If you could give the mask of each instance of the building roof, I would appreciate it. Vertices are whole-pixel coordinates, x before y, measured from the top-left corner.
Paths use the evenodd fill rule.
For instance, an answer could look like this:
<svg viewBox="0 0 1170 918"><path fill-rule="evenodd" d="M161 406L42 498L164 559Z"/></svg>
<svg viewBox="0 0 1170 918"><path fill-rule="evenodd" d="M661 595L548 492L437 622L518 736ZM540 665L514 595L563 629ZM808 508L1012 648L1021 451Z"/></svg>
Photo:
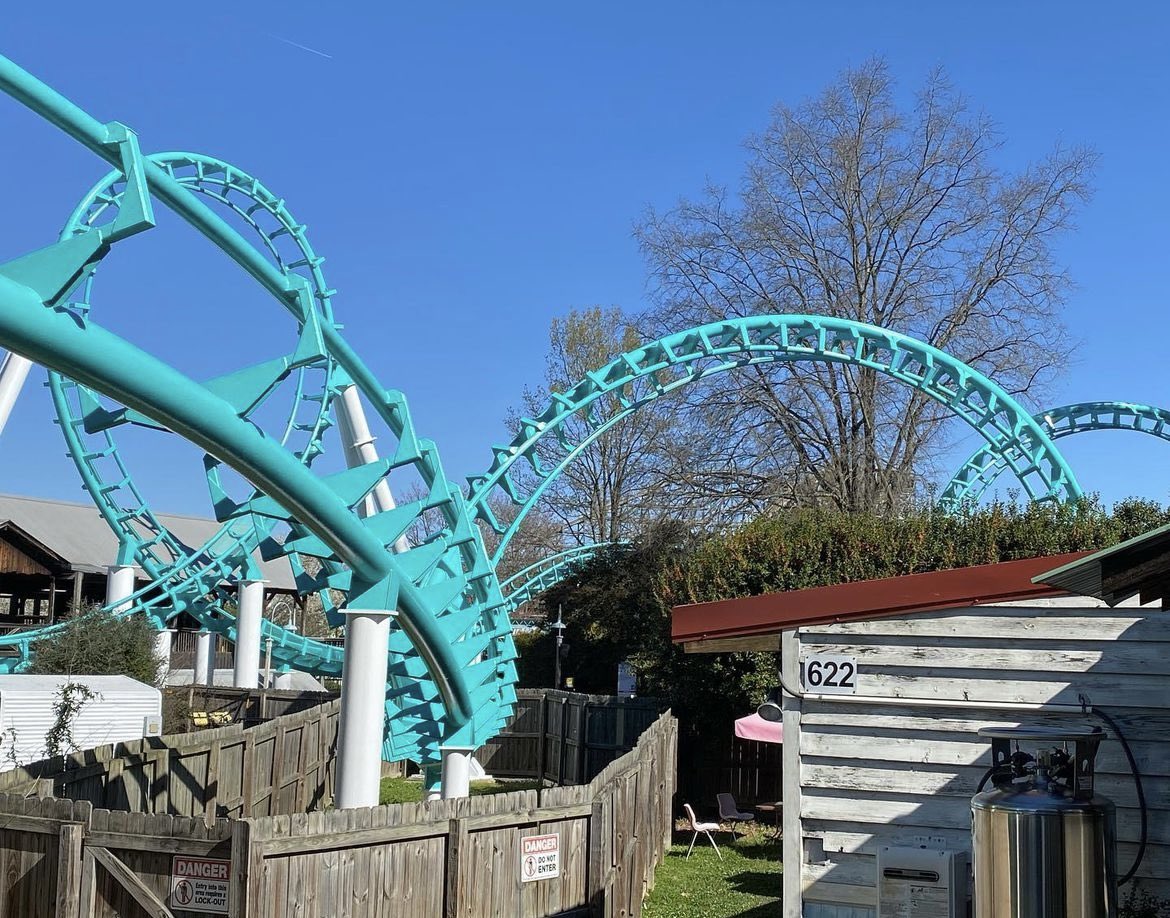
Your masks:
<svg viewBox="0 0 1170 918"><path fill-rule="evenodd" d="M687 652L776 649L779 633L803 626L872 619L994 603L1018 601L1065 594L1065 589L1032 582L1035 575L1086 556L1087 552L1058 555L864 581L675 607L672 616L672 641L683 644Z"/></svg>
<svg viewBox="0 0 1170 918"><path fill-rule="evenodd" d="M1034 580L1069 592L1098 598L1111 607L1139 593L1141 604L1160 600L1164 603L1170 594L1170 524L1148 532L1109 548L1083 557L1037 575Z"/></svg>
<svg viewBox="0 0 1170 918"><path fill-rule="evenodd" d="M0 674L0 696L30 695L40 699L53 698L62 685L72 682L83 683L96 692L105 694L160 695L159 689L124 675L86 675L82 674L68 675L44 674Z"/></svg>
<svg viewBox="0 0 1170 918"><path fill-rule="evenodd" d="M92 504L80 504L15 495L0 495L0 527L14 528L58 557L73 571L104 574L108 565L115 563L119 545L116 536ZM159 513L156 517L184 544L194 547L204 544L222 525L211 519L180 515ZM285 560L266 562L256 558L270 590L282 592L296 591L292 570ZM137 577L145 578L145 573L138 568Z"/></svg>

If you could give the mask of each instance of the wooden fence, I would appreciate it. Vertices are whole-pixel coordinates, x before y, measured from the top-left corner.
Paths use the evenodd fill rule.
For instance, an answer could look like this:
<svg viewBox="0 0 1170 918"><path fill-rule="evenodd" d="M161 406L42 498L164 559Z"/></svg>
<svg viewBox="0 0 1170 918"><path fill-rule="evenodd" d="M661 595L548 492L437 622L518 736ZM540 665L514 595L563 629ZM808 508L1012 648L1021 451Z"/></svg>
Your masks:
<svg viewBox="0 0 1170 918"><path fill-rule="evenodd" d="M87 801L40 799L0 794L0 914L32 918L208 918L223 911L199 911L179 890L174 857L211 858L226 880L226 906L235 918L281 918L325 916L418 918L498 916L636 916L671 837L677 726L668 713L644 732L633 750L607 766L590 784L429 803L216 820L96 809ZM522 879L521 837L555 834L559 851L559 876L527 882Z"/></svg>
<svg viewBox="0 0 1170 918"><path fill-rule="evenodd" d="M304 812L330 804L334 785L334 758L339 720L338 700L306 711L285 716L248 729L236 724L197 733L144 738L45 760L0 774L0 793L50 795L126 812L203 818L208 821L227 816L255 817Z"/></svg>
<svg viewBox="0 0 1170 918"><path fill-rule="evenodd" d="M716 794L724 792L732 793L740 807L782 800L783 779L782 745L759 742L732 737L729 725L726 739L704 735L702 743L692 735L681 742L681 761L678 777L678 790L682 800L691 803L700 815L716 813Z"/></svg>
<svg viewBox="0 0 1170 918"><path fill-rule="evenodd" d="M190 685L164 689L167 695L185 699L192 712L221 713L230 718L232 723L238 723L248 727L289 714L301 712L337 699L340 695L335 692L316 692L257 688L253 689L218 686Z"/></svg>
<svg viewBox="0 0 1170 918"><path fill-rule="evenodd" d="M177 855L199 858L231 859L232 821L222 819L207 823L200 819L100 810L83 801L28 798L0 793L0 914L31 918L162 918L173 915L166 904L171 895L173 858ZM210 911L182 912L185 917L209 916Z"/></svg>
<svg viewBox="0 0 1170 918"><path fill-rule="evenodd" d="M639 916L643 897L671 841L677 725L668 712L643 732L634 749L605 767L589 784L462 799L235 821L233 832L233 865L240 880L233 893L237 918L285 918L292 915L344 915L361 918L384 914L390 901L396 918L465 918L570 916ZM556 835L559 852L559 877L525 882L522 877L521 837Z"/></svg>
<svg viewBox="0 0 1170 918"><path fill-rule="evenodd" d="M559 785L588 783L611 762L634 747L642 732L656 720L661 709L657 699L628 699L541 689L518 691L516 710L506 730L479 749L475 757L492 776L540 779Z"/></svg>

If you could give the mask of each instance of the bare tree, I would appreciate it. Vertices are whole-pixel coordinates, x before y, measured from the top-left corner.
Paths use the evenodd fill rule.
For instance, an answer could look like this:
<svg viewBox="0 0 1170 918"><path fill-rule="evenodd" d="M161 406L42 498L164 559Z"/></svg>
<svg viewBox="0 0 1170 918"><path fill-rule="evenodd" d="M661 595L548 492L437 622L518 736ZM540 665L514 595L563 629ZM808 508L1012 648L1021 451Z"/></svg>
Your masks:
<svg viewBox="0 0 1170 918"><path fill-rule="evenodd" d="M971 111L939 71L931 75L908 110L899 109L885 62L874 61L844 74L820 96L797 108L779 107L766 131L748 140L749 164L739 193L711 186L699 201L684 200L666 213L650 211L635 231L651 271L654 304L644 330L659 333L729 316L775 313L830 314L885 327L925 340L981 369L1014 393L1037 393L1065 363L1070 347L1058 314L1069 279L1051 249L1086 196L1095 158L1090 150L1058 148L1018 173L1009 174L995 165L1001 139L988 117ZM737 480L745 500L822 501L847 510L897 507L921 484L947 414L933 402L870 369L826 364L792 364L743 370L690 402L688 430L702 427L717 432L707 440L723 453L706 458L724 470L742 466L767 473Z"/></svg>
<svg viewBox="0 0 1170 918"><path fill-rule="evenodd" d="M564 529L561 523L538 506L526 515L507 545L496 567L497 574L501 582L527 567L562 551L565 547ZM505 526L510 526L521 509L501 492L495 492L488 497L488 505L495 519ZM488 555L493 556L502 538L495 530L481 522L480 528Z"/></svg>
<svg viewBox="0 0 1170 918"><path fill-rule="evenodd" d="M551 520L560 525L566 543L617 541L629 535L653 508L653 484L659 480L657 446L670 422L658 404L651 404L636 411L602 433L553 480L541 503L545 531L541 543L547 543L547 525ZM640 340L631 322L617 309L590 308L570 311L566 317L554 319L550 328L550 350L546 360L545 389L525 389L522 410L510 412L509 425L516 428L520 414L536 417L549 402L550 392L565 392L586 376L637 345ZM564 443L557 436L544 436L537 449L537 457L544 468L555 468L568 452L565 444L579 444L589 436L600 419L608 419L622 410L617 392L604 397L589 416L578 414L564 422ZM531 487L536 480L530 470L517 468L513 474L522 490Z"/></svg>

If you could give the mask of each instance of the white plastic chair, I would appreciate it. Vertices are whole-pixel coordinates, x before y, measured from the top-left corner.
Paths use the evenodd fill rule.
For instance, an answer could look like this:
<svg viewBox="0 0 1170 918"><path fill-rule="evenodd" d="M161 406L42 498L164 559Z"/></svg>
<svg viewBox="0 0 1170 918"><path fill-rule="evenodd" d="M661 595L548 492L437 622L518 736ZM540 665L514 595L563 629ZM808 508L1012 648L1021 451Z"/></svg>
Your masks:
<svg viewBox="0 0 1170 918"><path fill-rule="evenodd" d="M711 833L719 831L720 825L716 823L699 822L696 817L691 805L688 803L683 806L694 833L685 859L689 859L698 836L701 832L707 836L721 861L722 856Z"/></svg>
<svg viewBox="0 0 1170 918"><path fill-rule="evenodd" d="M732 793L719 793L717 797L718 810L721 823L729 823L731 827L729 831L734 842L736 836L735 829L735 824L739 822L752 822L755 818L754 813L740 812Z"/></svg>

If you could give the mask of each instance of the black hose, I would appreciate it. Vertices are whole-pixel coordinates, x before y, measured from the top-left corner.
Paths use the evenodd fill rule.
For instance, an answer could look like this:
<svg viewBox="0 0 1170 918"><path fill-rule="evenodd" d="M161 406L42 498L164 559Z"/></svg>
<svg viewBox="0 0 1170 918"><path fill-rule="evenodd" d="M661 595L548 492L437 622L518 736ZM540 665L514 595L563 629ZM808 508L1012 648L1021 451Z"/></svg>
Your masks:
<svg viewBox="0 0 1170 918"><path fill-rule="evenodd" d="M977 787L976 794L981 793L988 782L996 772L1000 770L1001 766L997 765L992 765L987 770L980 781Z"/></svg>
<svg viewBox="0 0 1170 918"><path fill-rule="evenodd" d="M1138 851L1131 867L1119 882L1118 886L1127 884L1135 875L1143 859L1147 848L1148 832L1148 820L1147 807L1141 778L1135 758L1123 732L1117 723L1106 713L1095 707L1091 713L1101 718L1113 732L1121 744L1131 768L1136 788L1140 814L1140 837Z"/></svg>

